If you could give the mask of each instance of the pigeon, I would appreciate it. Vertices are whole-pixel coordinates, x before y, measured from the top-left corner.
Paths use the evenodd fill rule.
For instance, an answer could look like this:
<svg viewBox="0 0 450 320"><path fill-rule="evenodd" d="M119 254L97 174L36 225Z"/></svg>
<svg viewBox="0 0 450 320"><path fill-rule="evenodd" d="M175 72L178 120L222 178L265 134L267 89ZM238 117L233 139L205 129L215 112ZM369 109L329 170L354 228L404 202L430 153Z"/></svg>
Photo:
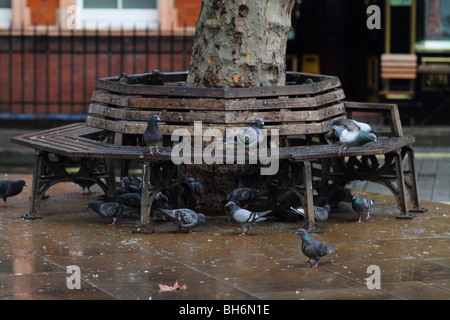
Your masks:
<svg viewBox="0 0 450 320"><path fill-rule="evenodd" d="M140 193L127 193L117 196L116 199L117 203L118 203L127 207L138 208L142 207L141 206L141 197Z"/></svg>
<svg viewBox="0 0 450 320"><path fill-rule="evenodd" d="M372 128L368 124L356 121L352 119L340 119L330 123L330 125L334 131L332 134L328 133L326 135L326 139L330 142L337 140L337 137L339 137L338 141L341 145L338 155L340 156L344 156L348 148L353 147L358 147L372 141L377 141L377 136L373 132Z"/></svg>
<svg viewBox="0 0 450 320"><path fill-rule="evenodd" d="M112 218L113 222L107 225L114 226L118 218L122 216L126 208L125 206L116 202L108 202L100 203L93 201L88 203L88 207L101 216L107 218Z"/></svg>
<svg viewBox="0 0 450 320"><path fill-rule="evenodd" d="M0 197L4 199L5 206L8 206L7 201L7 197L12 197L21 193L23 189L26 185L26 182L23 180L14 181L8 180L2 180L4 181L0 181Z"/></svg>
<svg viewBox="0 0 450 320"><path fill-rule="evenodd" d="M147 154L154 155L153 150L152 152L154 146L155 149L155 153L159 154L160 152L157 145L163 139L163 135L157 125L157 121L161 121L158 115L154 115L149 119L148 124L148 126L142 137L143 143L148 146L149 146L150 150Z"/></svg>
<svg viewBox="0 0 450 320"><path fill-rule="evenodd" d="M152 207L152 212L156 220L161 220L166 221L166 215L163 214L156 209L170 209L169 204L169 199L166 194L162 191L159 191L155 196L153 200Z"/></svg>
<svg viewBox="0 0 450 320"><path fill-rule="evenodd" d="M180 233L184 230L182 229L188 230L189 233L193 234L197 233L191 230L192 229L205 221L205 215L201 213L197 213L187 208L176 209L172 210L157 208L156 211L160 212L167 216L169 220L175 223L179 228Z"/></svg>
<svg viewBox="0 0 450 320"><path fill-rule="evenodd" d="M267 220L268 218L264 216L272 212L272 210L261 212L252 212L248 210L238 207L233 201L229 201L225 206L226 210L229 210L229 214L234 221L240 224L243 228L243 232L239 236L245 236L250 234L250 229L253 224Z"/></svg>
<svg viewBox="0 0 450 320"><path fill-rule="evenodd" d="M326 205L322 207L318 206L314 206L314 219L322 222L327 220L329 216L330 209L330 205ZM305 212L304 208L300 206L301 207L290 207L290 211L303 217L305 216Z"/></svg>
<svg viewBox="0 0 450 320"><path fill-rule="evenodd" d="M135 193L140 192L141 187L142 183L142 179L137 177L132 177L126 176L122 178L121 183L122 187L126 189L129 192L133 192Z"/></svg>
<svg viewBox="0 0 450 320"><path fill-rule="evenodd" d="M294 233L300 236L302 240L301 250L304 255L310 259L305 263L310 263L312 259L317 263L311 267L317 268L319 260L326 255L338 251L334 248L326 245L319 241L314 239L309 235L305 229L300 228Z"/></svg>
<svg viewBox="0 0 450 320"><path fill-rule="evenodd" d="M357 222L360 223L362 222L361 219L362 214L367 214L367 215L366 219L370 219L370 210L374 202L373 200L366 198L362 198L357 194L355 194L352 199L352 209L358 213L359 219Z"/></svg>
<svg viewBox="0 0 450 320"><path fill-rule="evenodd" d="M231 145L244 146L248 153L249 154L255 154L249 150L254 148L263 142L265 137L263 132L264 122L262 118L257 118L252 126L245 129L234 136L227 138L223 143L227 145Z"/></svg>
<svg viewBox="0 0 450 320"><path fill-rule="evenodd" d="M188 178L185 183L181 183L181 196L183 200L184 205L195 208L199 208L200 206L200 199L204 192L204 186L202 182L201 181L197 181L196 182L194 178Z"/></svg>
<svg viewBox="0 0 450 320"><path fill-rule="evenodd" d="M230 193L222 203L225 204L230 201L234 202L240 207L246 207L252 204L257 201L263 200L267 200L267 197L264 195L268 192L263 191L253 188L237 188Z"/></svg>
<svg viewBox="0 0 450 320"><path fill-rule="evenodd" d="M291 206L292 207L301 206L301 201L298 195L294 191L289 189L286 192L281 195L278 201L277 209L274 211L273 216L274 216L282 220L287 219L289 219L293 217L293 213L289 210Z"/></svg>
<svg viewBox="0 0 450 320"><path fill-rule="evenodd" d="M89 189L96 183L95 181L83 179L77 178L76 180L75 178L75 183L82 187L82 195L88 195L92 194L92 191ZM87 189L87 192L84 190Z"/></svg>

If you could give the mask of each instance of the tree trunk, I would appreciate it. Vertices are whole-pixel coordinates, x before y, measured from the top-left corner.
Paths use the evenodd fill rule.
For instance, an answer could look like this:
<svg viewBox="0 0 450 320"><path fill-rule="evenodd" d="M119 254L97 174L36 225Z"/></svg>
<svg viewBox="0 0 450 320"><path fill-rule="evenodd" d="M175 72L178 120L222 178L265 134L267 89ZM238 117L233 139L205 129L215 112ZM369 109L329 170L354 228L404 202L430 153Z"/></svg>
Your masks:
<svg viewBox="0 0 450 320"><path fill-rule="evenodd" d="M196 32L189 73L186 86L223 88L242 87L254 87L264 85L280 86L285 84L285 73L286 65L285 58L288 33L291 29L291 12L296 0L204 0L197 25Z"/></svg>

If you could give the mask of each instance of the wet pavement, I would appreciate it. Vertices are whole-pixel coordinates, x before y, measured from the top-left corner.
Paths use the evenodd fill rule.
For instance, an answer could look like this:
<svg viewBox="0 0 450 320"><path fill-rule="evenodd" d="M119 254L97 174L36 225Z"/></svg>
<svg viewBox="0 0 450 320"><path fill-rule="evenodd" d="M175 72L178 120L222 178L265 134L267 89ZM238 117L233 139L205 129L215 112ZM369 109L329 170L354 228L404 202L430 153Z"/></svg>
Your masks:
<svg viewBox="0 0 450 320"><path fill-rule="evenodd" d="M132 233L136 228L134 224L105 225L109 222L86 208L86 204L101 194L100 190L93 186L94 195L84 196L79 186L69 183L57 184L48 191L50 198L42 201L39 213L43 219L25 220L20 217L28 212L32 175L25 175L28 186L19 196L8 199L9 207L0 209L0 299L29 300L93 299L188 300L221 300L372 299L376 300L425 299L450 300L450 206L442 203L422 201L421 205L429 208L428 213L418 214L414 220L396 220L397 210L393 196L363 192L359 194L371 197L375 202L371 219L361 224L355 223L357 216L347 204L332 212L328 221L317 224L324 233L311 236L336 248L338 252L330 254L321 260L316 270L305 263L306 258L300 251L300 238L292 233L304 224L302 220L288 222L266 221L253 226L251 235L245 237L238 236L243 230L237 226L229 226L225 217L207 217L206 223L196 228L196 235L178 233L177 227L169 222L154 222L155 234L141 235ZM177 281L188 289L169 292L160 291L159 284L172 285ZM68 266L78 266L80 273L79 289L73 286L77 284L76 274L69 280ZM369 266L377 266L380 272L378 282L373 271L368 273ZM380 288L369 289L367 282L369 276L372 284L379 283ZM9 174L7 179L16 180L25 176Z"/></svg>

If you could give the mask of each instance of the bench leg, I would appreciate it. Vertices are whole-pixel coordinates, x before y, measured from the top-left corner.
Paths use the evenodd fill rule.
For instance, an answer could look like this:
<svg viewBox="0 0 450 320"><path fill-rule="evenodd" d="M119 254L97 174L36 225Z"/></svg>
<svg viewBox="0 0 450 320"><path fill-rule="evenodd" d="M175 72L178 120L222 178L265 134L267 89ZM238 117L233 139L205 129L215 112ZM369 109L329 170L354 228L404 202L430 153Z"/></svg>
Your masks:
<svg viewBox="0 0 450 320"><path fill-rule="evenodd" d="M37 219L42 218L36 215L38 209L40 204L41 199L44 193L45 192L41 192L40 187L41 182L40 181L43 165L43 155L41 151L36 151L35 156L35 161L33 173L33 177L31 197L30 206L30 212L21 217L27 219Z"/></svg>
<svg viewBox="0 0 450 320"><path fill-rule="evenodd" d="M400 215L396 216L397 219L410 219L414 218L414 215L408 213L406 198L406 191L405 182L404 171L402 163L402 158L400 150L397 150L394 154L394 159L396 171L397 178L398 190L396 197L400 212Z"/></svg>
<svg viewBox="0 0 450 320"><path fill-rule="evenodd" d="M150 234L155 233L155 229L150 226L150 216L153 200L157 192L156 190L152 190L152 187L150 181L150 170L151 172L150 163L147 161L143 162L142 184L141 195L140 224L136 231L135 229L132 233L145 234Z"/></svg>
<svg viewBox="0 0 450 320"><path fill-rule="evenodd" d="M411 146L407 146L404 150L405 150L408 160L409 171L405 172L405 176L409 176L409 181L404 180L408 191L410 195L410 198L413 204L413 208L409 209L409 212L422 213L426 212L428 209L424 207L420 207L419 196L418 186L417 179L417 175L415 167L414 151Z"/></svg>

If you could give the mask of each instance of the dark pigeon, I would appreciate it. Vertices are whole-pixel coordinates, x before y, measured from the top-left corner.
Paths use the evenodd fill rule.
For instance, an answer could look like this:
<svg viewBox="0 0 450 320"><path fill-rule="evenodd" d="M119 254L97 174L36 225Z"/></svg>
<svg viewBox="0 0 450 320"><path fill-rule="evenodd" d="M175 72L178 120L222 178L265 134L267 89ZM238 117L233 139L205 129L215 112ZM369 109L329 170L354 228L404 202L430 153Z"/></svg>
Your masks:
<svg viewBox="0 0 450 320"><path fill-rule="evenodd" d="M107 225L114 226L118 218L122 217L126 208L126 207L116 202L110 202L100 203L93 201L88 203L88 207L101 216L107 218L112 218L113 222Z"/></svg>
<svg viewBox="0 0 450 320"><path fill-rule="evenodd" d="M327 220L329 216L330 209L330 205L326 205L322 207L318 206L314 206L314 218L316 221L320 221L322 222ZM299 206L300 207L292 207L291 206L290 211L303 217L305 216L305 211L303 207Z"/></svg>
<svg viewBox="0 0 450 320"><path fill-rule="evenodd" d="M79 185L82 189L82 194L84 195L88 195L92 194L90 187L92 187L96 182L92 180L83 179L77 178L76 180L75 178L75 183ZM85 191L87 188L87 192Z"/></svg>
<svg viewBox="0 0 450 320"><path fill-rule="evenodd" d="M146 154L154 155L153 150L154 147L155 149L155 153L159 154L160 152L158 148L157 144L162 141L163 137L162 133L158 127L157 122L161 120L160 119L158 115L154 115L149 119L147 128L143 135L142 140L145 145L149 146L149 152Z"/></svg>
<svg viewBox="0 0 450 320"><path fill-rule="evenodd" d="M172 210L157 208L156 211L160 212L167 216L169 220L170 220L176 224L181 232L184 230L188 230L189 233L193 234L197 233L191 230L205 221L205 215L201 213L197 213L187 208L176 209Z"/></svg>
<svg viewBox="0 0 450 320"><path fill-rule="evenodd" d="M327 246L319 241L314 239L309 235L305 229L300 228L294 233L300 236L302 240L301 250L303 254L310 259L305 263L310 263L312 259L317 263L311 267L317 268L319 260L326 255L337 251L335 248Z"/></svg>
<svg viewBox="0 0 450 320"><path fill-rule="evenodd" d="M301 206L301 201L299 197L294 191L289 189L280 196L278 202L277 207L273 214L273 216L281 220L290 219L296 216L297 216L297 214L293 214L290 210L291 207L294 207Z"/></svg>
<svg viewBox="0 0 450 320"><path fill-rule="evenodd" d="M165 215L163 214L159 211L156 209L170 209L169 204L169 199L167 195L162 191L159 191L155 196L153 200L152 207L152 212L156 220L167 220Z"/></svg>
<svg viewBox="0 0 450 320"><path fill-rule="evenodd" d="M26 182L23 180L14 181L8 180L2 180L4 181L0 181L0 197L4 199L5 206L8 206L7 202L7 198L15 196L21 193L23 189L26 185Z"/></svg>
<svg viewBox="0 0 450 320"><path fill-rule="evenodd" d="M360 223L362 222L361 219L362 214L367 214L366 219L370 219L370 210L374 202L373 200L366 198L362 198L357 194L355 194L352 199L352 209L356 212L358 213L359 219L357 222Z"/></svg>
<svg viewBox="0 0 450 320"><path fill-rule="evenodd" d="M225 139L223 143L227 145L231 145L244 146L249 155L253 153L249 151L260 145L263 142L265 138L263 130L264 124L264 120L261 118L257 118L253 125L240 132L234 136Z"/></svg>
<svg viewBox="0 0 450 320"><path fill-rule="evenodd" d="M204 186L202 182L201 181L197 181L196 182L194 178L188 178L185 182L181 184L181 195L183 202L184 205L189 207L192 208L199 208L200 206L200 200L204 192Z"/></svg>
<svg viewBox="0 0 450 320"><path fill-rule="evenodd" d="M225 212L229 214L232 219L243 227L243 232L239 236L245 236L250 234L250 229L253 224L267 220L268 218L264 216L272 212L272 210L261 212L252 212L248 210L238 207L232 200L225 205Z"/></svg>
<svg viewBox="0 0 450 320"><path fill-rule="evenodd" d="M226 199L222 201L223 205L231 201L235 202L238 206L244 208L255 203L257 201L263 200L267 200L266 191L259 190L254 188L238 188L229 193Z"/></svg>
<svg viewBox="0 0 450 320"><path fill-rule="evenodd" d="M141 206L141 195L138 193L124 193L126 194L119 195L116 199L117 203L121 204L127 207L138 208L142 207Z"/></svg>
<svg viewBox="0 0 450 320"><path fill-rule="evenodd" d="M370 125L350 119L340 119L330 123L330 125L335 132L334 134L335 138L339 136L339 142L341 145L338 155L340 156L344 156L348 148L353 147L359 147L373 141L377 141L377 136L373 132ZM326 138L332 141L333 139L330 134L326 134Z"/></svg>

